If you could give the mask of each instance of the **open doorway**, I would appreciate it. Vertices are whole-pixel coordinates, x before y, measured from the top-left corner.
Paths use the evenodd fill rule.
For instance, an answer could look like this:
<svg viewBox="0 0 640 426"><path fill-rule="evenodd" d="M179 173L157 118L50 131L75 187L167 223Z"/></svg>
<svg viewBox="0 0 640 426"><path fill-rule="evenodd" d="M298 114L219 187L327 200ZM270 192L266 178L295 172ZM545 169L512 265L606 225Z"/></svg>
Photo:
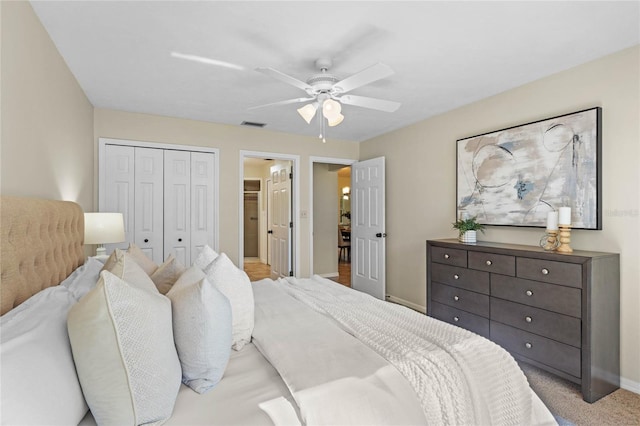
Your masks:
<svg viewBox="0 0 640 426"><path fill-rule="evenodd" d="M312 273L328 278L347 286L351 286L351 266L352 256L350 236L351 210L351 166L353 160L311 157L312 173L312 244L311 269Z"/></svg>
<svg viewBox="0 0 640 426"><path fill-rule="evenodd" d="M239 245L240 251L240 267L245 270L251 281L293 275L298 266L294 249L300 234L294 225L295 212L299 210L293 200L298 187L295 183L297 157L285 155L241 151L240 157L241 162L240 233Z"/></svg>

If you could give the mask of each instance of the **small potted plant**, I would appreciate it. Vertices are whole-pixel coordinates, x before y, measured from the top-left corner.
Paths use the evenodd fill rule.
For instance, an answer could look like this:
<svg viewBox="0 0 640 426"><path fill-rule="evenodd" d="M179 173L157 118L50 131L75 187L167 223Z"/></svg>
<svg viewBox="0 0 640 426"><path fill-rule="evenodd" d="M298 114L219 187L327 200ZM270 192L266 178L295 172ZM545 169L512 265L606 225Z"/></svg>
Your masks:
<svg viewBox="0 0 640 426"><path fill-rule="evenodd" d="M485 226L481 224L476 221L476 217L471 217L473 218L460 219L453 223L453 228L459 230L459 241L465 243L475 243L477 240L477 231L480 231L484 233Z"/></svg>

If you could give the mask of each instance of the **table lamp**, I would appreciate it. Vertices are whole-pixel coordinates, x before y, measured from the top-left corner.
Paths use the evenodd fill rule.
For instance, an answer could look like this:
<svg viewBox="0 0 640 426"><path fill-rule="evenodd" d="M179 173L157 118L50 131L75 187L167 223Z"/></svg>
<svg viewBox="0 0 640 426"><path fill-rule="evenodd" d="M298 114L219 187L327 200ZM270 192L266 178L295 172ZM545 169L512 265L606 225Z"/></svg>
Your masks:
<svg viewBox="0 0 640 426"><path fill-rule="evenodd" d="M102 259L106 258L106 250L103 244L112 243L125 242L124 222L122 213L112 213L98 212L96 213L84 213L84 220L85 225L84 244L97 244L96 255L97 259Z"/></svg>

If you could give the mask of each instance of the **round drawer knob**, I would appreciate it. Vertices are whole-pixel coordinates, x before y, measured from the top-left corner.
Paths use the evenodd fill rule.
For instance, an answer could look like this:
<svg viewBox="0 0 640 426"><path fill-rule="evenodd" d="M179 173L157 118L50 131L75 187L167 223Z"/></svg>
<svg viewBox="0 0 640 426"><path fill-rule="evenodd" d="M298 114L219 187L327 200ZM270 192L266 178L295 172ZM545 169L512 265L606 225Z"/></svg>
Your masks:
<svg viewBox="0 0 640 426"><path fill-rule="evenodd" d="M455 301L459 301L459 296L454 296L453 299Z"/></svg>
<svg viewBox="0 0 640 426"><path fill-rule="evenodd" d="M547 275L549 274L549 270L545 268L544 267L541 271L541 272L543 275Z"/></svg>
<svg viewBox="0 0 640 426"><path fill-rule="evenodd" d="M527 317L526 315L525 320L527 323L531 323L532 321L532 317L528 316Z"/></svg>
<svg viewBox="0 0 640 426"><path fill-rule="evenodd" d="M456 316L453 318L454 322L458 322L459 321L459 317Z"/></svg>
<svg viewBox="0 0 640 426"><path fill-rule="evenodd" d="M525 346L527 349L531 349L532 348L532 344L528 342L527 343L526 341Z"/></svg>
<svg viewBox="0 0 640 426"><path fill-rule="evenodd" d="M524 293L528 296L532 296L533 294L534 293L530 290L528 290Z"/></svg>
<svg viewBox="0 0 640 426"><path fill-rule="evenodd" d="M451 258L450 257L450 255L448 254L444 254L444 258L447 259Z"/></svg>
<svg viewBox="0 0 640 426"><path fill-rule="evenodd" d="M485 262L487 266L491 266L492 265L492 261L490 260L488 260Z"/></svg>
<svg viewBox="0 0 640 426"><path fill-rule="evenodd" d="M144 239L144 242L147 243L150 241L148 239Z"/></svg>
<svg viewBox="0 0 640 426"><path fill-rule="evenodd" d="M182 242L182 238L178 238L178 242Z"/></svg>
<svg viewBox="0 0 640 426"><path fill-rule="evenodd" d="M458 274L454 274L454 279L458 280L459 279L459 275Z"/></svg>

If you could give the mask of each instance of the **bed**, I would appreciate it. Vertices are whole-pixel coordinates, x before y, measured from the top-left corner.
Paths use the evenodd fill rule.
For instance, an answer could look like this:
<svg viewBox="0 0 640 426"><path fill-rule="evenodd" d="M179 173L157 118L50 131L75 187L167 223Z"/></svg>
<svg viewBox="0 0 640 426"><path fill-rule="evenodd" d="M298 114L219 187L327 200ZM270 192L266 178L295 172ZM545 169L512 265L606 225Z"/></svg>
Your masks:
<svg viewBox="0 0 640 426"><path fill-rule="evenodd" d="M77 343L79 333L101 313L86 302L100 294L94 286L110 287L111 274L100 271L105 266L93 258L85 259L83 244L83 212L76 203L11 197L1 197L2 242L1 272L2 316L2 402L0 418L3 424L75 424L118 423L183 425L416 424L557 424L551 414L529 387L526 379L511 356L498 346L477 335L391 303L380 301L322 278L267 280L251 283L242 298L251 300L251 328L241 345L236 345L236 322L228 332L237 350L229 349L218 381L204 392L195 392L194 381L185 380L186 368L183 362L181 372L162 375L171 368L150 369L162 377L148 377L141 387L143 394L125 401L126 409L111 400L118 379L104 376L92 384L87 377L112 362L87 358L90 351L109 352L99 340L81 348ZM180 341L175 323L178 315L174 302L179 291L169 290L168 296L152 295L160 310L170 309L168 330L157 320L152 331L144 330L138 340L163 330L161 338L171 343L159 350L135 345L141 356L125 368L127 374L148 358L181 362ZM212 280L225 280L232 275L239 277L244 273L230 268L217 270L218 278L195 264L187 269ZM134 316L148 308L129 296L122 311L132 313L124 322L138 323ZM119 411L133 411L132 417L108 417ZM157 392L171 380L169 396ZM165 410L166 416L154 417L153 410ZM222 285L219 289L232 302L237 295L228 295ZM190 274L184 271L174 286L181 289L179 280ZM135 388L134 380L127 376L127 387ZM105 371L117 377L117 367ZM140 415L142 405L151 416ZM94 402L105 394L108 401Z"/></svg>

